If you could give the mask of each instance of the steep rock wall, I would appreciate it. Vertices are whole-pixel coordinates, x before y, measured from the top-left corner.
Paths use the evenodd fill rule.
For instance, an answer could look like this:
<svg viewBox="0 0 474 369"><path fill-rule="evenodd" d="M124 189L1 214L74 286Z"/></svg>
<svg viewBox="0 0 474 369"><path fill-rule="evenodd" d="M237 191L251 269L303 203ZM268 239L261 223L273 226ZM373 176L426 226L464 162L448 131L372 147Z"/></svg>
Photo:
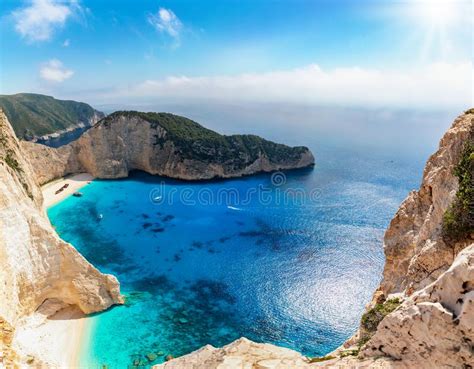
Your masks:
<svg viewBox="0 0 474 369"><path fill-rule="evenodd" d="M444 214L454 199L458 186L458 181L453 173L454 167L458 164L465 144L470 141L474 141L474 131L473 124L474 114L469 113L462 115L455 120L452 126L441 139L438 151L429 158L424 171L421 187L418 191L411 192L401 205L385 234L384 241L384 249L386 260L382 282L380 288L384 295L397 292L405 292L409 294L433 282L450 267L457 253L469 244L472 240L467 240L456 245L447 245L442 236L442 222Z"/></svg>
<svg viewBox="0 0 474 369"><path fill-rule="evenodd" d="M458 180L454 174L454 168L459 164L465 145L474 143L474 115L472 109L456 119L451 127L441 139L438 151L430 157L426 165L420 189L409 194L391 222L384 239L384 249L386 257L383 280L371 306L395 293L404 300L400 307L380 321L375 333L362 350L361 357L376 357L382 355L401 361L408 367L430 368L469 367L474 361L474 231L464 239L456 242L446 242L443 236L443 216L454 200L458 189Z"/></svg>
<svg viewBox="0 0 474 369"><path fill-rule="evenodd" d="M55 179L63 177L69 174L84 172L84 168L77 159L77 155L73 146L67 145L57 148L52 148L44 145L26 141L20 141L20 145L24 153L28 155L28 159L34 169L32 174L38 184L42 185Z"/></svg>

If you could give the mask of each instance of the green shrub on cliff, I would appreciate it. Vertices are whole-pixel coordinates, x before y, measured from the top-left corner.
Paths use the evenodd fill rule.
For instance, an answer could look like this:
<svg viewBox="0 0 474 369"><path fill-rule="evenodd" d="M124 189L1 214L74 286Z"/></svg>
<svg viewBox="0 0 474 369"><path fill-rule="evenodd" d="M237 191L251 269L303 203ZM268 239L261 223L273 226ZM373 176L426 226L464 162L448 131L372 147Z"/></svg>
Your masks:
<svg viewBox="0 0 474 369"><path fill-rule="evenodd" d="M50 134L60 130L66 129L79 123L86 123L96 114L103 116L103 113L96 111L88 104L74 101L64 100L59 100L49 96L39 94L23 93L12 95L0 95L0 106L4 111L10 122L18 138L29 140L34 136L40 136Z"/></svg>
<svg viewBox="0 0 474 369"><path fill-rule="evenodd" d="M465 146L460 160L454 171L454 175L458 178L459 188L456 194L456 198L444 215L443 224L443 237L447 243L452 243L467 238L470 234L474 232L474 142L470 141Z"/></svg>
<svg viewBox="0 0 474 369"><path fill-rule="evenodd" d="M358 343L359 347L363 346L372 336L375 332L378 326L385 316L397 309L401 302L398 298L394 298L388 300L383 303L379 303L365 313L363 315L361 319L361 336Z"/></svg>
<svg viewBox="0 0 474 369"><path fill-rule="evenodd" d="M390 299L382 303L377 304L371 309L362 316L361 320L361 324L364 329L370 332L375 332L379 323L380 323L385 316L392 312L400 305L400 301L397 297L393 299Z"/></svg>
<svg viewBox="0 0 474 369"><path fill-rule="evenodd" d="M8 150L4 159L5 163L11 168L16 171L22 171L18 162L15 158L12 151L10 150Z"/></svg>
<svg viewBox="0 0 474 369"><path fill-rule="evenodd" d="M316 357L308 358L309 363L317 363L326 361L331 360L336 358L336 357L331 355L327 355L327 356L320 357Z"/></svg>

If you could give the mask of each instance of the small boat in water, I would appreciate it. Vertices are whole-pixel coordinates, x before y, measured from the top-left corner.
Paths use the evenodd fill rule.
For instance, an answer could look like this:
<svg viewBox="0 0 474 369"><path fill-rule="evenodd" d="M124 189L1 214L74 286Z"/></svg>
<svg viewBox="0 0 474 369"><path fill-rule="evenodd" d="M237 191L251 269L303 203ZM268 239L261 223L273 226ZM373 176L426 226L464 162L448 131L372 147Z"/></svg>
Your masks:
<svg viewBox="0 0 474 369"><path fill-rule="evenodd" d="M73 196L77 197L81 197L84 195L80 192L75 192L74 191Z"/></svg>
<svg viewBox="0 0 474 369"><path fill-rule="evenodd" d="M103 219L103 214L99 214L97 217L99 220L102 219Z"/></svg>
<svg viewBox="0 0 474 369"><path fill-rule="evenodd" d="M230 206L227 206L228 209L237 211L241 211L243 209L235 207L228 205Z"/></svg>

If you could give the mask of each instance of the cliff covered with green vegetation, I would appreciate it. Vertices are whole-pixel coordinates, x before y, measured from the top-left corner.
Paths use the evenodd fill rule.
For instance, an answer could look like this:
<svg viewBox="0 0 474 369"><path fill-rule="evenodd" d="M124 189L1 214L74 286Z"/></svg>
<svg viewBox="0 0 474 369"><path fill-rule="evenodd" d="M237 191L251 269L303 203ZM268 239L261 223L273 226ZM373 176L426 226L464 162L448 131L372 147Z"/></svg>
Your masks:
<svg viewBox="0 0 474 369"><path fill-rule="evenodd" d="M267 140L255 135L223 135L204 127L198 123L184 117L167 113L149 113L133 111L118 111L105 118L100 124L109 125L119 117L137 118L150 123L153 129L160 127L167 132L165 136L157 136L153 144L163 148L168 141L172 141L177 150L183 159L207 161L209 163L227 163L236 169L241 169L253 162L263 155L272 163L277 163L290 160L298 160L309 148L301 146L292 147Z"/></svg>
<svg viewBox="0 0 474 369"><path fill-rule="evenodd" d="M18 138L26 140L31 140L36 137L48 135L82 126L86 127L94 124L100 119L104 117L103 113L96 110L89 105L85 103L67 100L59 100L49 96L39 94L25 93L21 93L13 95L0 95L0 105L13 127L15 133Z"/></svg>
<svg viewBox="0 0 474 369"><path fill-rule="evenodd" d="M459 186L455 199L449 209L445 212L443 222L443 235L447 243L452 243L469 237L474 231L474 137L472 137L465 145L460 161L454 170L454 175L458 178Z"/></svg>
<svg viewBox="0 0 474 369"><path fill-rule="evenodd" d="M269 141L254 135L236 135L226 136L210 130L187 118L167 113L145 113L133 111L119 111L110 115L85 132L79 139L67 145L55 149L32 143L23 143L34 165L38 182L44 183L70 173L86 172L98 178L124 178L133 170L140 170L151 174L186 180L204 180L218 178L230 178L250 175L255 173L308 167L314 165L314 157L307 147L291 147Z"/></svg>

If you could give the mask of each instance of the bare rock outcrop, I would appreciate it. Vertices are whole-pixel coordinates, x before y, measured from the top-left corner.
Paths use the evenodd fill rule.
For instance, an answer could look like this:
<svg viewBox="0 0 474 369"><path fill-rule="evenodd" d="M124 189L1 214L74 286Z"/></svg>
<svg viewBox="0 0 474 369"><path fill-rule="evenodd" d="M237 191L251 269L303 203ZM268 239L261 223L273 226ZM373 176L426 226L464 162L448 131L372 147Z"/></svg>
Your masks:
<svg viewBox="0 0 474 369"><path fill-rule="evenodd" d="M223 136L188 119L170 114L160 113L116 112L101 121L82 135L78 140L57 149L50 148L31 143L22 143L35 169L36 177L40 184L67 174L79 172L87 172L98 178L117 178L126 177L131 170L141 170L152 174L187 180L196 180L237 177L263 172L307 167L314 164L314 158L308 147L290 147L268 141L256 136L246 135Z"/></svg>
<svg viewBox="0 0 474 369"><path fill-rule="evenodd" d="M365 347L361 354L363 357L387 356L398 361L402 361L407 367L420 368L462 368L474 363L474 353L473 349L474 337L474 243L459 254L449 269L445 272L434 282L411 296L395 311L384 318L381 322L375 334Z"/></svg>
<svg viewBox="0 0 474 369"><path fill-rule="evenodd" d="M166 369L179 369L184 368L193 369L204 368L208 369L225 368L255 368L262 369L273 368L277 369L290 368L308 368L309 364L308 360L300 354L292 350L267 344L258 344L245 338L241 338L228 345L218 349L210 345L207 345L193 353L154 367L157 369L161 368Z"/></svg>
<svg viewBox="0 0 474 369"><path fill-rule="evenodd" d="M256 343L245 338L241 338L221 348L215 348L209 344L194 352L155 366L152 369L248 369L305 369L328 368L349 368L354 367L354 358L327 357L322 362L315 362L295 351L269 344ZM397 368L397 363L386 359L381 359L366 358L357 361L357 368L370 368L374 369Z"/></svg>
<svg viewBox="0 0 474 369"><path fill-rule="evenodd" d="M76 306L85 313L91 313L103 310L114 304L123 302L117 279L113 276L101 273L81 256L74 247L60 239L52 227L42 208L42 196L33 175L33 171L22 150L5 115L0 109L0 283L0 320L6 321L3 326L15 327L24 318L38 311L47 316L68 305Z"/></svg>
<svg viewBox="0 0 474 369"><path fill-rule="evenodd" d="M24 153L28 155L28 159L34 169L33 173L32 173L37 183L41 185L49 182L55 179L60 178L68 174L79 173L83 171L83 167L78 161L73 148L71 145L67 145L57 148L52 148L44 145L26 141L20 141L20 145Z"/></svg>

